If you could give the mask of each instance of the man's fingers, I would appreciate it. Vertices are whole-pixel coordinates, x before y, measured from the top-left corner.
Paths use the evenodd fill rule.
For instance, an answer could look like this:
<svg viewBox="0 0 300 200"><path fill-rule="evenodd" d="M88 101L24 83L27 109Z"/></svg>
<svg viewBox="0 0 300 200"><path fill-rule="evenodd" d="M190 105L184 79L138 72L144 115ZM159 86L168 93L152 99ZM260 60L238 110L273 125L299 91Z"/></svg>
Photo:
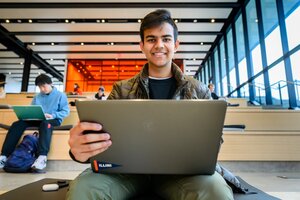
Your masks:
<svg viewBox="0 0 300 200"><path fill-rule="evenodd" d="M84 153L97 151L103 149L107 149L110 145L111 147L112 142L110 140L106 140L108 141L97 142L84 145L81 146L80 153Z"/></svg>
<svg viewBox="0 0 300 200"><path fill-rule="evenodd" d="M100 124L94 123L84 122L80 122L70 130L70 134L73 135L81 135L83 131L88 130L99 131L103 128L102 127Z"/></svg>
<svg viewBox="0 0 300 200"><path fill-rule="evenodd" d="M80 139L81 144L91 143L99 141L105 141L110 139L110 135L107 133L102 133L100 134L88 134L80 136L78 137L82 137Z"/></svg>

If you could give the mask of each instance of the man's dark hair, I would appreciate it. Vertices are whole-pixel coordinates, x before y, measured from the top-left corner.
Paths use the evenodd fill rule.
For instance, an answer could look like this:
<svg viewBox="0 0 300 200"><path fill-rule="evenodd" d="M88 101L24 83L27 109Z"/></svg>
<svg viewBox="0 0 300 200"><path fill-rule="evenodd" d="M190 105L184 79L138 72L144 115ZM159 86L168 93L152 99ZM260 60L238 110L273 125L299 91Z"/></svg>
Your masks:
<svg viewBox="0 0 300 200"><path fill-rule="evenodd" d="M38 86L40 86L46 84L52 84L52 81L50 77L45 74L40 74L40 75L36 77L35 81L35 85Z"/></svg>
<svg viewBox="0 0 300 200"><path fill-rule="evenodd" d="M164 23L168 23L173 27L174 31L174 41L176 41L178 36L178 29L175 23L171 17L171 15L169 11L163 9L159 9L157 10L152 12L145 16L143 20L142 21L140 28L140 33L141 41L144 42L144 31L147 29L159 26L163 24Z"/></svg>

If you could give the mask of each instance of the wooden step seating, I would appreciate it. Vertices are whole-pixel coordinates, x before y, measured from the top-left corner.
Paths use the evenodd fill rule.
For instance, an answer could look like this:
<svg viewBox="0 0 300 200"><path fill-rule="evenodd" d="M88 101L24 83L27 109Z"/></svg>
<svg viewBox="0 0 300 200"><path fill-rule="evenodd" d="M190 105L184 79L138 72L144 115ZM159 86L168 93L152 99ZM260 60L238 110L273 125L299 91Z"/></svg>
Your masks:
<svg viewBox="0 0 300 200"><path fill-rule="evenodd" d="M228 107L225 120L225 125L229 125L236 124L245 125L246 129L235 129L237 130L228 129L223 131L224 135L224 143L221 148L219 156L219 160L224 161L300 161L300 111L294 110L269 110L265 109L239 106L240 107ZM53 133L53 138L51 144L51 149L49 155L49 160L70 160L68 152L69 148L68 143L69 131L63 130L55 130ZM17 119L14 113L11 109L0 109L0 123L10 124ZM71 107L71 114L64 120L63 125L70 124L76 124L78 121L76 107ZM7 131L3 129L0 129L0 148L2 145ZM26 131L26 133L32 133L32 131Z"/></svg>

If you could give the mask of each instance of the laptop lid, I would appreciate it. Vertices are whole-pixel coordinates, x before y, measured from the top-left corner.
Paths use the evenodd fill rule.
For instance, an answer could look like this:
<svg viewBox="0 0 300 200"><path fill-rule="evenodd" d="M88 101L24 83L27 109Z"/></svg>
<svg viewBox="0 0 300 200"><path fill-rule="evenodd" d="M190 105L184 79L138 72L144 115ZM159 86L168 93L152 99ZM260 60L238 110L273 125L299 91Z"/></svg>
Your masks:
<svg viewBox="0 0 300 200"><path fill-rule="evenodd" d="M46 119L41 105L19 105L17 106L12 106L13 109L19 120L44 120Z"/></svg>
<svg viewBox="0 0 300 200"><path fill-rule="evenodd" d="M224 101L202 100L110 100L108 101L78 101L76 104L80 121L97 122L103 125L105 131L111 134L112 146L106 151L91 158L92 167L95 172L108 173L162 174L214 174L221 138L227 104Z"/></svg>

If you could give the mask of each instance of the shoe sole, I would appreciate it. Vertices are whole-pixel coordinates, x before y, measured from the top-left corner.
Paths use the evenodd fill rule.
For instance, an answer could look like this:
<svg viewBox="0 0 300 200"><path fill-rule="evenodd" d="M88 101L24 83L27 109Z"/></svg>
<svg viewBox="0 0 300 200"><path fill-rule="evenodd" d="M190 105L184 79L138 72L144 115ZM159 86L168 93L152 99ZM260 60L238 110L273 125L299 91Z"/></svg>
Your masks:
<svg viewBox="0 0 300 200"><path fill-rule="evenodd" d="M38 169L34 167L32 167L31 170L32 173L46 173L46 170L44 169Z"/></svg>

